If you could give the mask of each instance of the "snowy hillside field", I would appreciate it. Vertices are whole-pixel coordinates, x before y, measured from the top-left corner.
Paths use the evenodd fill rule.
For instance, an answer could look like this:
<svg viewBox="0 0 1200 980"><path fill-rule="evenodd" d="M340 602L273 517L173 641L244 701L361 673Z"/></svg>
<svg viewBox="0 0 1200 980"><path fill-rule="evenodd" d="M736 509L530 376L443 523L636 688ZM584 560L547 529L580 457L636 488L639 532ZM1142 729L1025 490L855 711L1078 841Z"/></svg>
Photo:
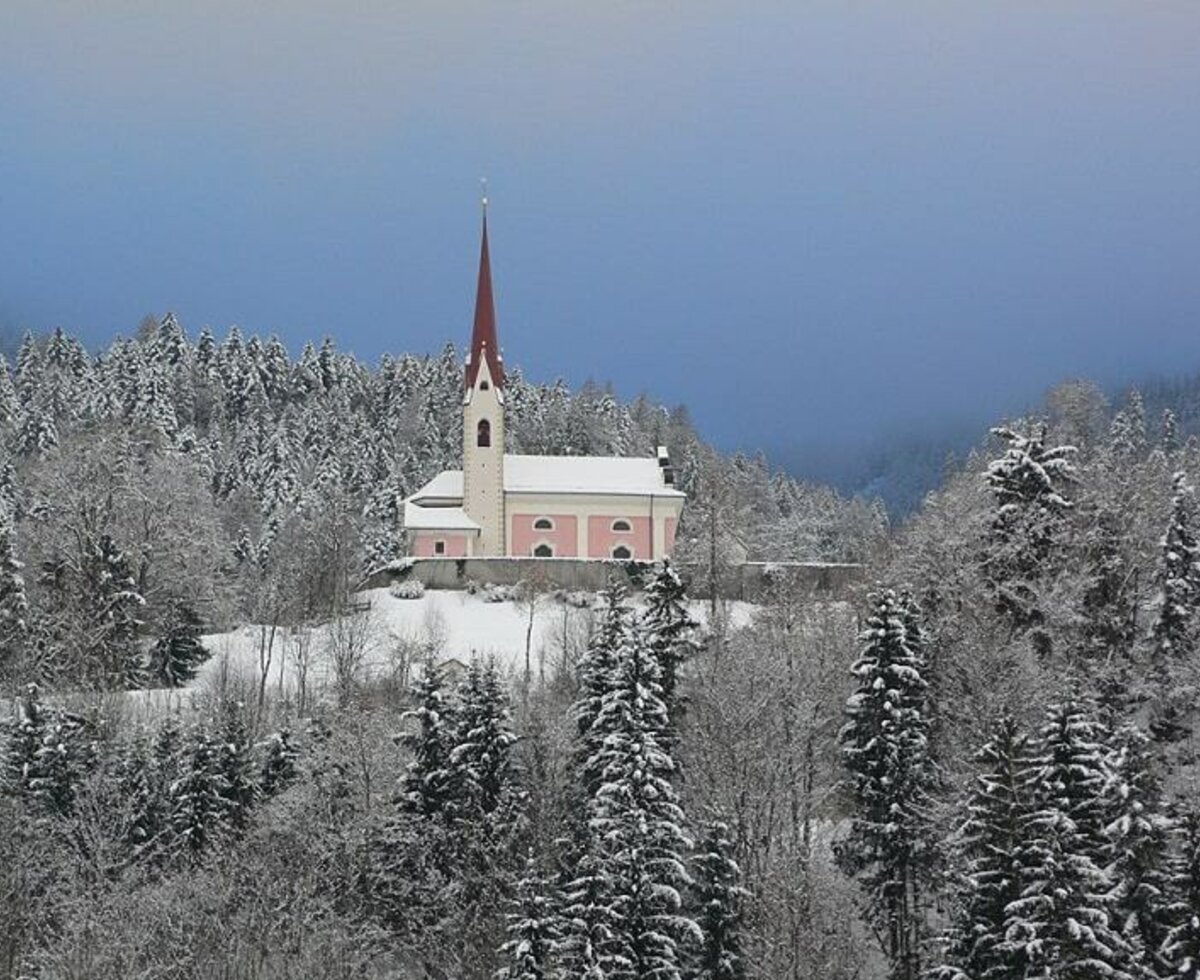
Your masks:
<svg viewBox="0 0 1200 980"><path fill-rule="evenodd" d="M279 628L272 636L269 628L251 624L225 633L207 634L202 640L211 655L185 690L145 692L153 701L178 698L187 691L202 693L221 687L255 688L266 673L265 691L271 696L295 697L302 687L308 698L320 698L337 686L339 669L352 670L357 681L389 677L407 681L410 668L430 650L440 662L469 663L472 658L495 657L504 670L518 676L524 670L527 636L533 677L549 674L564 656L574 656L586 643L595 595L574 592L566 601L558 596L540 596L534 606L531 625L529 604L509 599L497 601L478 592L431 590L416 598L398 598L382 587L358 593L356 611L342 620L305 629ZM723 603L720 611L734 628L749 625L758 606L742 602ZM694 619L704 625L710 612L706 602L693 601L690 605ZM638 609L641 597L633 595L629 605Z"/></svg>

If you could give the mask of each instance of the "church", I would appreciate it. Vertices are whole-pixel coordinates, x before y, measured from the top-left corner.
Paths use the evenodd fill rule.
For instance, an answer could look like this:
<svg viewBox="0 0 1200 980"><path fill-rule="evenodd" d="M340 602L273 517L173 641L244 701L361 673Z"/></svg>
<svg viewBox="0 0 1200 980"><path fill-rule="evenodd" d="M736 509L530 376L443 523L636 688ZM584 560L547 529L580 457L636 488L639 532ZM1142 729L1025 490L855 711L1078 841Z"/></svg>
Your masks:
<svg viewBox="0 0 1200 980"><path fill-rule="evenodd" d="M674 472L664 447L651 458L519 455L505 453L505 372L498 340L490 265L485 197L479 271L472 338L466 363L463 397L463 469L443 471L404 501L404 521L414 558L522 557L656 561L671 556L685 495L674 486Z"/></svg>

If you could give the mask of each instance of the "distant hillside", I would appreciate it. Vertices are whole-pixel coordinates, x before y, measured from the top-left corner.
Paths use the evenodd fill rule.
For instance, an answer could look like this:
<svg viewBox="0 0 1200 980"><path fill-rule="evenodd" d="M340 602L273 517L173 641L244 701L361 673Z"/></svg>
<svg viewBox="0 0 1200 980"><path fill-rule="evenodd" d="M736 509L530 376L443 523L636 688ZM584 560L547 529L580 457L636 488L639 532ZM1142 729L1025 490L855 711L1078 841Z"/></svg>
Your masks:
<svg viewBox="0 0 1200 980"><path fill-rule="evenodd" d="M799 478L829 483L845 495L881 500L893 520L902 520L916 511L929 491L940 487L948 469L984 440L989 426L969 419L947 419L937 428L891 436L880 436L841 459L826 459L815 472L810 459L802 459L783 450L773 454L783 468ZM1151 440L1158 438L1163 412L1169 408L1176 417L1180 440L1200 433L1200 370L1173 377L1161 375L1130 383L1102 385L1111 412L1123 403L1130 388L1137 388L1143 396L1147 428ZM1030 409L1015 405L1010 409L1010 415L1021 415Z"/></svg>

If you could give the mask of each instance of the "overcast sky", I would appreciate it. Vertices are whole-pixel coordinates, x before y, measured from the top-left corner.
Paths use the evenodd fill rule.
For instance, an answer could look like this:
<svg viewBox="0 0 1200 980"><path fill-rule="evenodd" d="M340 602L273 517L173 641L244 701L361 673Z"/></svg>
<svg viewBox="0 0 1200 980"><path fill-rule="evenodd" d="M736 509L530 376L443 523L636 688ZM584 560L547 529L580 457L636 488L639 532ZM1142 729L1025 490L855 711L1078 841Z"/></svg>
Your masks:
<svg viewBox="0 0 1200 980"><path fill-rule="evenodd" d="M722 444L803 452L833 441L852 446L888 429L1018 406L1061 376L1122 377L1200 369L1200 4L1185 2L1020 2L640 3L157 2L5 0L0 28L0 326L44 330L61 325L98 347L151 312L176 311L193 336L203 325L279 333L293 350L325 334L371 360L384 351L431 351L469 337L478 234L478 177L487 175L500 332L508 360L539 380L592 378L689 406L705 434Z"/></svg>

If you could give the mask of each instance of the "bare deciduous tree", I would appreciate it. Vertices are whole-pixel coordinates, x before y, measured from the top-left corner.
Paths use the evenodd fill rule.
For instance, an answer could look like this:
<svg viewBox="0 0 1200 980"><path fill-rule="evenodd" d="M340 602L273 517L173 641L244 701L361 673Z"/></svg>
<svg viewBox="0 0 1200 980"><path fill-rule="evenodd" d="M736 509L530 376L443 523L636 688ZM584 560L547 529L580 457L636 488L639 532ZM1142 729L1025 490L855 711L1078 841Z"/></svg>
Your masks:
<svg viewBox="0 0 1200 980"><path fill-rule="evenodd" d="M375 642L374 618L370 609L345 613L332 620L327 626L325 639L326 653L333 676L339 707L344 706L350 702L360 678L364 663Z"/></svg>

